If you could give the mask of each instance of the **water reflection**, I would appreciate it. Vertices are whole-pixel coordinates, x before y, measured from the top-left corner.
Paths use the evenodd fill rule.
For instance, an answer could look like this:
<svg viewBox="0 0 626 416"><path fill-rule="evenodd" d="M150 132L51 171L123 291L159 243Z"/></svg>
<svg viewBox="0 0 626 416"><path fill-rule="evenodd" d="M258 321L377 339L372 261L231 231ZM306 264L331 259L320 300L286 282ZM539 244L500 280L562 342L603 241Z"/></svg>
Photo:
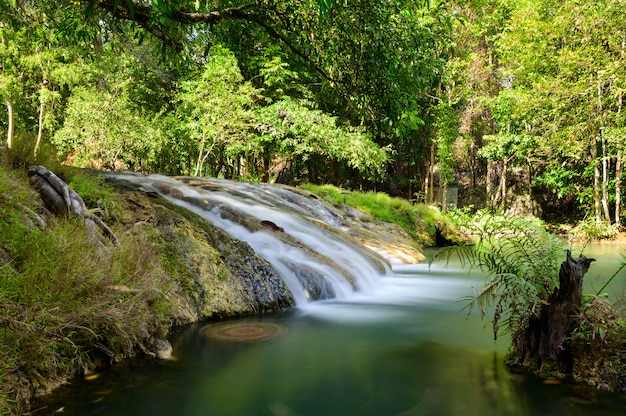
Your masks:
<svg viewBox="0 0 626 416"><path fill-rule="evenodd" d="M624 396L599 393L580 386L542 384L541 380L512 373L502 365L509 341L503 337L493 344L490 325L476 317L465 318L456 299L471 292L472 287L481 285L484 277L453 269L429 268L419 265L396 270L396 275L384 279L378 287L347 300L316 303L304 308L257 318L191 326L176 334L171 339L176 360L163 362L137 360L115 368L92 382L66 386L43 413L51 414L62 405L65 415L271 415L275 416L340 415L465 415L497 416L538 415L622 415L626 404ZM276 332L277 336L264 336L259 328ZM253 342L244 342L231 336L249 336Z"/></svg>
<svg viewBox="0 0 626 416"><path fill-rule="evenodd" d="M618 270L626 255L626 247L616 243L595 243L584 248L583 252L588 257L598 259L593 263L584 279L584 285L583 289L585 294L597 294L603 287L609 278ZM609 285L604 288L602 292L608 294L610 300L615 301L626 299L626 268L618 274Z"/></svg>

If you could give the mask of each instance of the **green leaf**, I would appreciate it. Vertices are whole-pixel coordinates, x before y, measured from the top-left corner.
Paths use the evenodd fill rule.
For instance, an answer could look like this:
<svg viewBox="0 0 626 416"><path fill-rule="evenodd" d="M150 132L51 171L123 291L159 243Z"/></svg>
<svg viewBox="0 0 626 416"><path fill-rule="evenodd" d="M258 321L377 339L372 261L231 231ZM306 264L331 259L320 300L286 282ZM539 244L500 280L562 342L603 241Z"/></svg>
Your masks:
<svg viewBox="0 0 626 416"><path fill-rule="evenodd" d="M327 17L328 17L328 13L332 6L332 0L317 0L318 8L319 8L320 16Z"/></svg>
<svg viewBox="0 0 626 416"><path fill-rule="evenodd" d="M91 16L95 6L97 2L97 0L90 0L84 11L84 15L87 17Z"/></svg>

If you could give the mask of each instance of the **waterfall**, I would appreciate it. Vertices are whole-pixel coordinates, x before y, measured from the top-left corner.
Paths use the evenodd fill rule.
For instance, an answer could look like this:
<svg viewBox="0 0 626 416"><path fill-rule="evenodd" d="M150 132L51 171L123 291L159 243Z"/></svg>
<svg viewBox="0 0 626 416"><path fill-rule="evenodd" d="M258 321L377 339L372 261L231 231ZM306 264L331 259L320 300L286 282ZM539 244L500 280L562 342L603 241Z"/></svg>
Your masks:
<svg viewBox="0 0 626 416"><path fill-rule="evenodd" d="M357 291L367 291L375 288L380 277L390 273L390 267L384 258L356 242L348 233L350 225L341 212L311 195L277 185L254 184L220 179L177 177L125 173L114 174L115 178L139 183L146 192L155 192L172 202L193 212L236 239L247 243L262 257L266 259L289 287L297 307L312 301L335 298L342 299L350 296Z"/></svg>

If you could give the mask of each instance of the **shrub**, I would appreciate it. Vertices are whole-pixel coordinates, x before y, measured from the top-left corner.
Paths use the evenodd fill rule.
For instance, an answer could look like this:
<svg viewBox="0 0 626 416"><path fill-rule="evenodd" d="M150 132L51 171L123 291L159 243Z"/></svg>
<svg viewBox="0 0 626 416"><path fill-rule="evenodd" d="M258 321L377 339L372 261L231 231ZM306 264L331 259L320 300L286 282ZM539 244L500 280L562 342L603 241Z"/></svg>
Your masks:
<svg viewBox="0 0 626 416"><path fill-rule="evenodd" d="M578 223L578 224L569 231L570 239L575 242L585 244L594 241L610 239L616 238L619 233L617 226L601 222L599 223L594 220L595 219L587 218Z"/></svg>
<svg viewBox="0 0 626 416"><path fill-rule="evenodd" d="M444 248L439 251L430 262L441 261L446 262L454 255L458 255L462 264L470 268L478 268L488 273L487 281L481 289L472 296L463 298L469 315L476 306L483 318L493 306L493 322L494 339L498 334L503 324L503 332L515 332L524 327L532 315L538 316L541 305L546 302L557 286L560 258L565 250L560 240L550 234L534 219L501 215L490 215L484 212L477 216L476 223L464 224L464 229L471 235L475 236L475 244Z"/></svg>

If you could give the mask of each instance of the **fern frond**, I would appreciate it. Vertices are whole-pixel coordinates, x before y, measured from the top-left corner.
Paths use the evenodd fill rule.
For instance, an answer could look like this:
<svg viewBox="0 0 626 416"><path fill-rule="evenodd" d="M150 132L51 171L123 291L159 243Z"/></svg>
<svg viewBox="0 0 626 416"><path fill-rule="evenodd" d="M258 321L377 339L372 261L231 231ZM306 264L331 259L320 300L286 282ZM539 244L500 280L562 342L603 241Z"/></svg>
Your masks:
<svg viewBox="0 0 626 416"><path fill-rule="evenodd" d="M558 284L559 259L563 251L563 245L558 239L550 234L535 220L487 213L483 211L476 214L473 225L467 227L476 237L475 244L471 246L452 247L444 249L434 258L449 261L453 254L457 256L464 267L477 268L488 273L487 282L472 296L467 296L460 299L468 316L473 312L474 308L478 308L483 318L491 308L494 308L493 325L495 337L500 330L516 332L552 293Z"/></svg>

